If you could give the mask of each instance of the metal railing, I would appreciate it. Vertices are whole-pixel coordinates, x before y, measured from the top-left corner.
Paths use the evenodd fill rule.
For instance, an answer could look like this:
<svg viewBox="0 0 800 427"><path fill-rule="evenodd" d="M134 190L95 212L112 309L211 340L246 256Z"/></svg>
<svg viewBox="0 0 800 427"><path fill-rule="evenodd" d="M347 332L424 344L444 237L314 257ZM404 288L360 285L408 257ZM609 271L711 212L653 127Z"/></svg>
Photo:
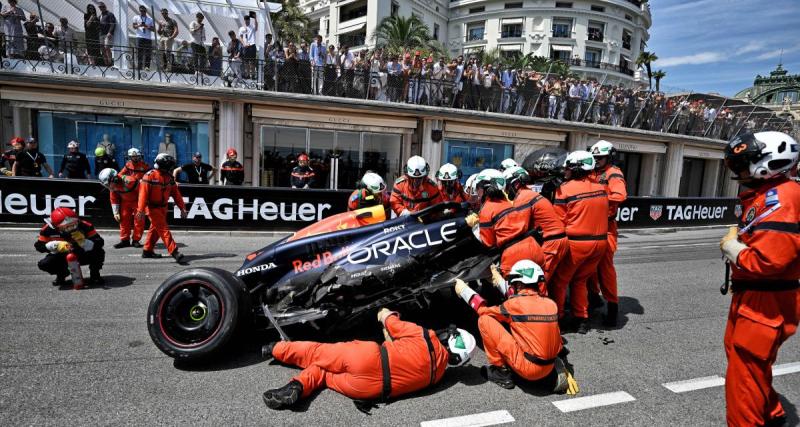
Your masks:
<svg viewBox="0 0 800 427"><path fill-rule="evenodd" d="M231 87L243 89L375 100L390 103L405 103L573 121L721 139L728 139L744 131L766 129L793 131L792 122L778 117L773 112L750 104L736 105L708 102L705 109L689 102L690 94L680 98L668 98L660 93L619 88L603 85L605 79L595 86L572 90L580 95L572 96L566 81L528 71L518 74L511 84L503 87L502 73L480 72L477 77L469 75L467 66L458 81L454 80L455 72L445 72L447 66L434 70L428 63L419 68L386 70L385 64L372 68L371 61L355 62L350 69L337 64L314 66L309 62L292 59L267 59L245 58L240 54L218 56L206 45L206 54L190 53L186 46L175 51L167 51L126 46L113 46L106 52L90 43L67 43L60 45L43 43L35 50L10 58L3 53L0 68L4 71L32 74L67 75L125 81L142 81L206 87ZM615 65L571 59L573 65L597 68L632 74L632 70L623 70ZM562 85L553 84L558 79Z"/></svg>

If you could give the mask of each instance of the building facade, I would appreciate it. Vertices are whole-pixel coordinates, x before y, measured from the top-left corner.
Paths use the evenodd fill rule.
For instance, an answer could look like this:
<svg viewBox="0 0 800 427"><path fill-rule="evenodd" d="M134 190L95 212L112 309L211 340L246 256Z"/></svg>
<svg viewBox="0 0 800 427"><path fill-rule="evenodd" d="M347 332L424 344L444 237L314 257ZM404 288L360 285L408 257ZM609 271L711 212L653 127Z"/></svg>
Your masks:
<svg viewBox="0 0 800 427"><path fill-rule="evenodd" d="M773 110L777 117L789 119L796 123L800 122L800 74L791 75L780 63L768 76L757 75L752 86L742 90L736 94L735 98Z"/></svg>

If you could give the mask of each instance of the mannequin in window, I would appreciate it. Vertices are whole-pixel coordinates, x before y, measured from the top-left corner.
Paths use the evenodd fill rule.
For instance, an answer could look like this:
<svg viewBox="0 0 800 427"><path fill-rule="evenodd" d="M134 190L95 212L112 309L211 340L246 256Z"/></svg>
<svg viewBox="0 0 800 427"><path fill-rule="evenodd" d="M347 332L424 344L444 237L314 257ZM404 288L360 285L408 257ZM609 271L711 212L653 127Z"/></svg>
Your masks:
<svg viewBox="0 0 800 427"><path fill-rule="evenodd" d="M97 143L96 148L103 148L106 154L110 157L114 157L116 148L115 144L112 142L109 134L102 134L102 141Z"/></svg>
<svg viewBox="0 0 800 427"><path fill-rule="evenodd" d="M158 153L166 153L170 155L177 160L176 148L176 144L171 139L172 135L169 133L164 134L164 139L159 145Z"/></svg>

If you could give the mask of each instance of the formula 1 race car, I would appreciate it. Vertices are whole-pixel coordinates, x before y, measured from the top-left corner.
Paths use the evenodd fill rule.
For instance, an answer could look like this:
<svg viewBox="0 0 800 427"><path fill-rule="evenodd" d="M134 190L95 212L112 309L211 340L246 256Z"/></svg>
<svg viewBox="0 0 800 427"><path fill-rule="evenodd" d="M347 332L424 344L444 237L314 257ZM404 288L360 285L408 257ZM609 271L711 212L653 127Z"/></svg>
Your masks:
<svg viewBox="0 0 800 427"><path fill-rule="evenodd" d="M489 277L489 266L496 258L478 242L465 220L467 204L443 203L409 215L387 220L382 206L334 215L250 254L238 271L232 273L216 268L190 268L169 277L156 291L149 305L147 322L150 335L156 346L166 354L179 360L194 360L218 354L237 332L254 328L275 329L285 338L283 326L306 323L332 330L345 330L386 305L398 310L405 304L425 304L433 293L452 285L456 277L468 281Z"/></svg>

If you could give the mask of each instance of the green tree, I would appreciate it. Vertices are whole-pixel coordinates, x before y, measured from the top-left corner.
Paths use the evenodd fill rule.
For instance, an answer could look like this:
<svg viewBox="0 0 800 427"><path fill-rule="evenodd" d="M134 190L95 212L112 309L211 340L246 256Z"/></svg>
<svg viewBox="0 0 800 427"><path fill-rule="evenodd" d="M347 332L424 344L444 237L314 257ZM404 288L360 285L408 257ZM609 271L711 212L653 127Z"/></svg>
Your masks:
<svg viewBox="0 0 800 427"><path fill-rule="evenodd" d="M379 24L371 37L372 42L377 46L392 54L402 55L403 53L418 50L428 52L443 48L439 42L437 46L432 43L429 29L415 14L409 17L397 16L385 17Z"/></svg>
<svg viewBox="0 0 800 427"><path fill-rule="evenodd" d="M642 50L636 60L637 67L645 67L648 76L649 84L649 88L652 88L652 74L651 63L659 60L655 53L649 52Z"/></svg>
<svg viewBox="0 0 800 427"><path fill-rule="evenodd" d="M310 41L314 35L309 28L310 21L298 4L298 0L282 0L282 9L278 12L271 15L273 25L275 34L273 35L276 41L287 42L291 41L298 44L302 41Z"/></svg>
<svg viewBox="0 0 800 427"><path fill-rule="evenodd" d="M652 76L655 80L656 84L656 91L660 93L660 81L666 76L666 72L662 70L658 70L654 72L653 72Z"/></svg>

